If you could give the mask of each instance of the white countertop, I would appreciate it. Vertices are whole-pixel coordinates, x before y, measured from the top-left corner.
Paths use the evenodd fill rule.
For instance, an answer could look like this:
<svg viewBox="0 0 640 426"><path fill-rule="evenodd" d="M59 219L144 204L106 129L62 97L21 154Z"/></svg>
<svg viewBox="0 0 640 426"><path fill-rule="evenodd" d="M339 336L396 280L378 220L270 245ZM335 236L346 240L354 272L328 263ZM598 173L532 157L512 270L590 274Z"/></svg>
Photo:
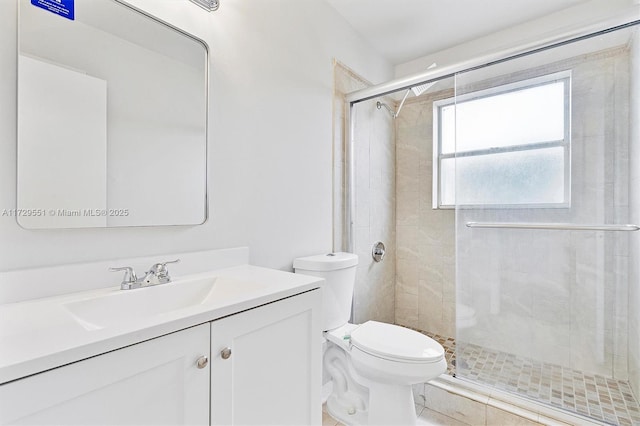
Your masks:
<svg viewBox="0 0 640 426"><path fill-rule="evenodd" d="M144 292L152 289L121 290L117 287L113 287L75 293L23 302L0 305L0 384L4 383L134 344L240 312L249 309L318 288L322 279L314 277L247 265L243 265L184 277L174 277L174 282L158 286L180 285L181 281L201 278L216 277L228 287L233 285L233 291L227 291L220 299L210 296L203 303L102 328L84 327L64 306L72 303L122 292Z"/></svg>

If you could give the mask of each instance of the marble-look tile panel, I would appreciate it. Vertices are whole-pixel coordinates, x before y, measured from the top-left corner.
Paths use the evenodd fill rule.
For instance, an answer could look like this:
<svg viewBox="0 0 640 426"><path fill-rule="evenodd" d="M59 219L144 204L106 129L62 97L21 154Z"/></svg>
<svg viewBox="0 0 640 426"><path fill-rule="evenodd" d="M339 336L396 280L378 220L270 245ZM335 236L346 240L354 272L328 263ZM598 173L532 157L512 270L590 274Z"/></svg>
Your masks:
<svg viewBox="0 0 640 426"><path fill-rule="evenodd" d="M459 421L471 425L484 425L486 420L486 404L481 402L450 393L442 389L427 384L425 388L425 393L426 407Z"/></svg>
<svg viewBox="0 0 640 426"><path fill-rule="evenodd" d="M397 146L396 161L396 190L399 192L417 192L421 187L418 174L419 174L419 148L411 146Z"/></svg>
<svg viewBox="0 0 640 426"><path fill-rule="evenodd" d="M419 328L419 315L418 307L419 299L414 295L403 293L396 293L395 319L397 324L413 328Z"/></svg>
<svg viewBox="0 0 640 426"><path fill-rule="evenodd" d="M411 226L396 226L396 245L397 249L396 254L397 259L402 259L415 262L419 262L420 257L419 250L419 241L417 227Z"/></svg>
<svg viewBox="0 0 640 426"><path fill-rule="evenodd" d="M536 421L534 421L497 408L489 405L486 412L486 426L502 426L506 425L513 426L530 426L541 425Z"/></svg>
<svg viewBox="0 0 640 426"><path fill-rule="evenodd" d="M437 412L428 408L424 408L421 412L417 420L417 426L468 426L469 424L444 415Z"/></svg>
<svg viewBox="0 0 640 426"><path fill-rule="evenodd" d="M419 284L418 307L418 328L425 330L433 330L434 333L442 334L445 329L445 325L443 322L443 306L442 285L442 281L432 281L420 280Z"/></svg>
<svg viewBox="0 0 640 426"><path fill-rule="evenodd" d="M418 406L424 407L425 403L425 383L417 383L419 384L414 384L412 387L412 391L415 405Z"/></svg>
<svg viewBox="0 0 640 426"><path fill-rule="evenodd" d="M394 131L395 123L389 115L376 108L375 101L361 102L354 108L355 142L354 151L355 173L355 251L359 258L354 291L354 322L362 322L372 319L387 322L393 322L395 315L395 255L387 255L383 263L374 263L371 257L371 249L374 243L379 240L385 242L389 254L395 253L396 232L395 228L396 216L395 174L396 154ZM336 62L334 69L334 151L338 152L333 159L340 164L334 165L334 200L340 199L333 204L341 206L344 193L343 176L339 175L344 169L345 130L344 125L344 94L369 86L368 82L343 65ZM344 209L334 208L334 229L339 229L339 236L334 236L334 250L340 250L345 247L337 244L342 242L344 214ZM388 103L393 103L391 99L383 99Z"/></svg>
<svg viewBox="0 0 640 426"><path fill-rule="evenodd" d="M396 266L396 292L414 296L418 295L419 272L417 263L403 259L397 259Z"/></svg>

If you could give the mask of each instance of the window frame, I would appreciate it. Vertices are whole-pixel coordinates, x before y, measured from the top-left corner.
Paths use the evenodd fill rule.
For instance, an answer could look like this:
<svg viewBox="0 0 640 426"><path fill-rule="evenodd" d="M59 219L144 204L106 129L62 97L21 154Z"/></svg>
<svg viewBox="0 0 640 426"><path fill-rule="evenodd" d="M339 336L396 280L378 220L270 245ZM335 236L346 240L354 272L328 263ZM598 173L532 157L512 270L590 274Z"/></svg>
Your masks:
<svg viewBox="0 0 640 426"><path fill-rule="evenodd" d="M571 69L489 88L439 100L433 102L433 168L432 191L432 209L477 208L493 209L508 208L571 208L571 73ZM491 97L555 83L562 82L564 86L564 138L560 140L534 142L503 147L486 148L460 152L456 151L448 154L442 154L442 141L441 108L468 101ZM444 159L487 155L523 151L530 151L561 146L564 150L564 203L507 204L460 204L456 203L452 205L442 204L440 162Z"/></svg>

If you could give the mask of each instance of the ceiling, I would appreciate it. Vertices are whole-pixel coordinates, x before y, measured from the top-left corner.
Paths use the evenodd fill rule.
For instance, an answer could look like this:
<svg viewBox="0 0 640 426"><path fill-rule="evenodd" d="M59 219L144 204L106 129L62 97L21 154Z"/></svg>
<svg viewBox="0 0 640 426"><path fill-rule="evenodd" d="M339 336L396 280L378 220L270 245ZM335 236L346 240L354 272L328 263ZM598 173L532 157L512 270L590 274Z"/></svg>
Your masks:
<svg viewBox="0 0 640 426"><path fill-rule="evenodd" d="M588 2L588 0L325 0L332 6L382 55L394 65L402 63L532 20L569 7Z"/></svg>

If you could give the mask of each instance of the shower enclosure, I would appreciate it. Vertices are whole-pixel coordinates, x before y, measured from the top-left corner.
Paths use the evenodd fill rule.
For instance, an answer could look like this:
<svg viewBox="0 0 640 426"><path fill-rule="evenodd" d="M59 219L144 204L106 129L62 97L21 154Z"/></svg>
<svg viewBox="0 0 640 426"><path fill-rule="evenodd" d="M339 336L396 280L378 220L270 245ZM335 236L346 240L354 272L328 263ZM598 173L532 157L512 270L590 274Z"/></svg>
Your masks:
<svg viewBox="0 0 640 426"><path fill-rule="evenodd" d="M541 47L532 47L398 81L391 84L361 90L348 96L350 142L347 146L346 249L363 251L348 234L357 224L354 169L358 160L355 150L364 124L355 121L363 112L383 114L394 126L396 208L395 321L438 338L452 353L449 373L461 380L483 385L612 425L640 423L640 410L634 395L640 395L640 231L640 109L640 33L637 20L596 33L567 38Z"/></svg>
<svg viewBox="0 0 640 426"><path fill-rule="evenodd" d="M457 303L472 308L476 321L456 326L456 375L617 425L640 420L629 384L628 353L629 239L636 226L630 226L630 142L630 129L632 98L630 94L632 79L630 56L636 29L623 29L456 76L456 95L453 102L435 106L441 117L441 132L455 132L455 154L450 161L441 140L440 159L440 204L447 205L446 194L456 199ZM454 125L446 123L446 108L455 109ZM446 161L455 162L454 171L446 170Z"/></svg>

